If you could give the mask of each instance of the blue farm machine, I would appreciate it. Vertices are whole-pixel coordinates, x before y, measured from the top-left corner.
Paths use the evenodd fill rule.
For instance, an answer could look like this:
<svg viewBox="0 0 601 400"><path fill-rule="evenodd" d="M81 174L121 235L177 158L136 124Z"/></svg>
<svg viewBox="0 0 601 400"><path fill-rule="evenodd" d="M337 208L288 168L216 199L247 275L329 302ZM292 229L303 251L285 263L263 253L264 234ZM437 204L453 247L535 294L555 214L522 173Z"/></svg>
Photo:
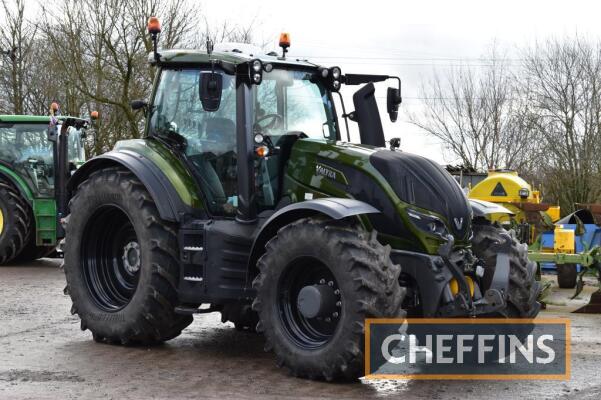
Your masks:
<svg viewBox="0 0 601 400"><path fill-rule="evenodd" d="M582 291L584 283L583 278L587 272L596 272L601 284L601 205L595 204L578 204L579 209L573 213L556 222L554 230L546 231L539 234L535 242L530 245L529 254L530 259L539 263L542 269L557 268L558 284L561 288L576 288L575 298ZM601 288L593 293L589 303L575 312L601 313Z"/></svg>

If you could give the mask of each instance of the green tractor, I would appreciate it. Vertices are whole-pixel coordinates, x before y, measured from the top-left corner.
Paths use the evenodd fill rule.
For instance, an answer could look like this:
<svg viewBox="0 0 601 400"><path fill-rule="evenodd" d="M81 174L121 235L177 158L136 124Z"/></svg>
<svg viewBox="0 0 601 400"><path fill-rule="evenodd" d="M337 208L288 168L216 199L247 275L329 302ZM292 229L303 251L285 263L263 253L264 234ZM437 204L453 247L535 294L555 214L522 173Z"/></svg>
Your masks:
<svg viewBox="0 0 601 400"><path fill-rule="evenodd" d="M83 142L89 122L83 119L65 116L0 115L0 265L10 262L26 262L46 256L54 252L59 240L64 237L64 230L59 221L67 214L58 205L65 202L66 194L66 183L72 172L85 162L85 152ZM53 102L51 114L58 113L58 105Z"/></svg>
<svg viewBox="0 0 601 400"><path fill-rule="evenodd" d="M118 344L153 344L172 339L191 323L195 313L221 312L223 322L232 321L237 329L260 331L280 364L297 376L318 379L355 379L363 375L364 318L418 316L432 317L485 316L534 318L540 309L534 263L528 261L527 249L485 218L489 213L503 212L496 204L469 201L453 178L433 161L400 151L395 139L387 149L372 83L392 79L399 84L388 89L388 112L395 121L401 99L399 78L382 75L342 74L338 67L328 68L286 57L287 37L281 39L283 54L248 54L236 46L214 50L209 42L208 51L156 50L157 24L153 19L149 30L156 46L148 61L159 69L150 101L132 101L132 107L146 113L145 138L119 142L112 151L87 161L69 181L70 200L65 249L66 290L73 302L72 311L98 342ZM334 100L342 86L362 85L353 97L355 111L338 116ZM342 140L341 118L347 128L352 121L358 124L362 144Z"/></svg>

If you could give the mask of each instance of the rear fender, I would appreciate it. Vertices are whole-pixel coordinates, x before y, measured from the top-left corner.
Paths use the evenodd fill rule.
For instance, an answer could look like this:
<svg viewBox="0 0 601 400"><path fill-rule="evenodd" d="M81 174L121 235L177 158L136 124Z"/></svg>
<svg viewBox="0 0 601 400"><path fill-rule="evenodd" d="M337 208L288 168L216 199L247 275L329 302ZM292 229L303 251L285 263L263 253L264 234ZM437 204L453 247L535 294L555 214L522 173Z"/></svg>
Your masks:
<svg viewBox="0 0 601 400"><path fill-rule="evenodd" d="M162 219L173 222L180 221L186 213L193 213L193 208L189 205L184 203L180 195L172 183L155 163L154 161L142 154L140 154L128 149L117 149L94 158L90 160L77 170L68 182L68 190L70 198L79 185L88 178L91 173L97 170L115 166L120 166L132 172L144 185L150 194L156 205Z"/></svg>
<svg viewBox="0 0 601 400"><path fill-rule="evenodd" d="M14 172L13 170L2 164L0 164L0 177L4 178L14 186L20 193L22 197L28 201L31 206L33 199L33 195L31 190L28 186L19 175Z"/></svg>

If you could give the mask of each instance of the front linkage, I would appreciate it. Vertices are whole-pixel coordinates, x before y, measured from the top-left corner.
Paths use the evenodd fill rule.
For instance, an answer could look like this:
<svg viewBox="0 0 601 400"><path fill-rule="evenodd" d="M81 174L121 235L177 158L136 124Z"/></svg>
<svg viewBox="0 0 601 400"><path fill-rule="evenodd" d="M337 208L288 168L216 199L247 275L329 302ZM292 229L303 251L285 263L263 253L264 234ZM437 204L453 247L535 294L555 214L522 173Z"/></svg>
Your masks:
<svg viewBox="0 0 601 400"><path fill-rule="evenodd" d="M492 313L505 309L507 305L506 301L509 281L510 264L509 257L512 239L508 234L502 234L503 241L494 243L490 248L497 254L494 272L491 284L482 297L474 301L470 284L466 278L460 265L464 263L465 254L459 253L453 253L454 239L451 235L447 235L447 242L439 247L439 254L447 267L452 274L454 279L458 282L459 292L456 296L452 305L447 306L445 314L449 316L456 316L469 315L473 316ZM476 275L482 275L483 269L478 263L481 260L477 260L475 264L475 271Z"/></svg>

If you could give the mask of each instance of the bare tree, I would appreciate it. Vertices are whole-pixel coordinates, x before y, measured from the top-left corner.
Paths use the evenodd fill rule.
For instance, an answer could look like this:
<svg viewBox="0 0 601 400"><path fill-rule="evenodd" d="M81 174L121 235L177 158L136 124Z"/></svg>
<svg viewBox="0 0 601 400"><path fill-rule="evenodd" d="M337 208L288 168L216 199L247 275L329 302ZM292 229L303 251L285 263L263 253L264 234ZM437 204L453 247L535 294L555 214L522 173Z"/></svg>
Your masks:
<svg viewBox="0 0 601 400"><path fill-rule="evenodd" d="M598 201L601 195L600 160L598 153L601 141L601 48L599 44L592 44L577 38L554 39L538 44L526 52L522 75L529 81L529 101L534 112L537 116L536 129L541 135L545 152L545 158L541 171L545 178L547 190L556 199L565 210L572 210L575 203L585 203Z"/></svg>
<svg viewBox="0 0 601 400"><path fill-rule="evenodd" d="M152 50L152 43L146 29L149 16L158 16L164 24L159 39L160 47L169 48L199 47L197 41L198 33L197 21L201 20L201 12L198 3L171 0L63 0L59 5L45 11L44 34L51 46L53 60L59 63L67 88L73 88L80 103L72 102L68 112L79 113L93 109L99 110L102 118L95 152L106 151L119 139L139 137L143 130L143 114L134 112L130 107L130 102L135 99L145 98L149 95L154 77L154 70L148 63L148 55ZM230 37L244 31L243 39L251 40L251 28L235 28L223 33L224 37Z"/></svg>
<svg viewBox="0 0 601 400"><path fill-rule="evenodd" d="M422 86L423 111L420 115L410 115L410 121L441 141L443 145L466 166L479 169L510 168L514 169L524 167L532 158L533 114L529 113L527 105L524 101L506 60L493 49L490 64L478 70L466 66L453 69L445 74L436 73L432 81Z"/></svg>
<svg viewBox="0 0 601 400"><path fill-rule="evenodd" d="M25 19L25 0L0 0L1 11L4 15L4 22L0 26L0 50L4 50L6 58L0 59L0 65L7 65L8 68L4 67L0 68L0 91L8 94L5 104L0 103L0 107L6 107L8 111L18 114L22 114L29 111L26 107L26 100L29 94L28 90L30 86L27 81L27 67L32 60L32 49L35 43L36 26Z"/></svg>

